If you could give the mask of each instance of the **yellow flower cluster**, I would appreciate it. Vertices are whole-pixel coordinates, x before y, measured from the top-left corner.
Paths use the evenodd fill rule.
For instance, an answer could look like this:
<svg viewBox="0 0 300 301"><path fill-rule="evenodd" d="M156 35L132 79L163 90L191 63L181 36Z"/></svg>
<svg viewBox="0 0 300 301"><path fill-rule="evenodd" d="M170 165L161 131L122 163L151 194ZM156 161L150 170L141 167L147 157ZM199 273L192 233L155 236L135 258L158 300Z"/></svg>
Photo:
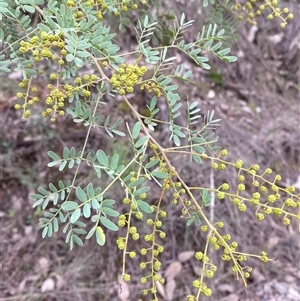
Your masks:
<svg viewBox="0 0 300 301"><path fill-rule="evenodd" d="M193 281L193 286L197 288L202 291L204 295L207 296L211 296L212 292L213 291L209 288L208 288L206 284L201 281L197 279ZM187 300L196 300L196 297L192 295L189 295L187 298Z"/></svg>
<svg viewBox="0 0 300 301"><path fill-rule="evenodd" d="M132 93L134 90L134 86L138 84L142 81L142 77L143 77L147 70L146 66L142 66L140 67L136 65L131 65L130 63L127 67L125 64L121 64L119 70L115 73L112 76L110 80L111 85L118 91L120 95L125 95L125 93Z"/></svg>
<svg viewBox="0 0 300 301"><path fill-rule="evenodd" d="M113 12L114 16L118 17L119 16L121 12L127 12L129 7L130 8L134 10L138 9L138 5L132 1L125 0L119 1L115 0L110 2L108 7L107 1L99 0L84 0L82 4L86 6L87 7L95 7L93 8L97 10L96 16L98 20L102 20L103 18L103 13L104 13L109 10ZM83 6L78 6L74 0L67 0L66 4L67 4L68 8L72 8L77 11L74 11L73 16L76 18L80 18L84 17L85 11L84 13L84 9L80 10L79 7L81 8ZM145 5L147 4L146 0L140 0L141 4Z"/></svg>
<svg viewBox="0 0 300 301"><path fill-rule="evenodd" d="M237 3L234 8L237 12L238 11L242 13L237 17L241 20L246 16L246 21L254 25L257 25L256 17L261 15L265 11L269 11L268 13L267 20L272 20L275 18L279 18L281 22L280 25L281 28L285 28L287 24L287 20L290 20L294 18L293 14L289 12L289 9L285 7L281 10L278 6L278 0L251 0L243 4Z"/></svg>
<svg viewBox="0 0 300 301"><path fill-rule="evenodd" d="M77 85L78 86L74 86L67 84L60 88L58 86L54 86L48 83L47 88L52 91L49 94L46 99L46 103L49 107L42 112L42 116L45 117L51 114L53 116L50 121L55 121L55 116L57 113L62 117L65 113L63 109L65 105L65 100L71 97L76 93L78 93L84 97L88 97L92 94L88 89L93 83L97 82L98 78L96 75L89 75L87 74L82 76L82 78L78 77L74 80ZM58 80L60 75L53 73L50 76L50 80Z"/></svg>
<svg viewBox="0 0 300 301"><path fill-rule="evenodd" d="M262 250L260 260L264 262L268 262L270 260L267 256L267 254L264 250L263 252Z"/></svg>
<svg viewBox="0 0 300 301"><path fill-rule="evenodd" d="M22 99L23 98L24 99L24 103L22 105L18 104L15 105L15 109L20 110L18 109L23 109L23 118L27 118L30 117L31 113L31 111L29 107L33 105L39 101L39 98L31 94L36 94L38 91L37 87L34 87L30 86L30 84L31 80L27 79L23 79L19 84L20 89L21 88L25 88L28 90L25 92L19 92L16 94L18 98Z"/></svg>
<svg viewBox="0 0 300 301"><path fill-rule="evenodd" d="M120 250L124 250L126 246L126 239L123 237L119 237L116 242L117 242L117 245Z"/></svg>
<svg viewBox="0 0 300 301"><path fill-rule="evenodd" d="M42 112L42 116L45 117L52 115L51 120L52 122L56 121L56 115L62 116L66 115L65 114L64 108L66 99L70 98L76 93L84 97L89 97L91 93L88 88L98 81L98 77L95 75L83 75L82 78L78 77L75 80L76 87L68 84L61 86L58 84L59 78L59 74L51 73L48 78L53 81L54 80L56 81L56 85L48 84L47 89L51 91L46 98L45 102L48 107ZM18 98L24 98L24 105L16 104L14 109L24 109L23 117L28 118L31 113L29 106L35 104L40 98L31 95L31 93L37 93L37 88L30 85L31 80L27 79L23 79L19 84L19 88L27 88L27 93L20 92L16 93Z"/></svg>
<svg viewBox="0 0 300 301"><path fill-rule="evenodd" d="M238 171L237 179L239 183L235 193L229 193L230 186L226 183L224 183L215 191L218 199L222 200L228 197L232 203L242 212L247 211L247 203L249 203L257 208L255 214L256 219L260 221L264 220L265 215L273 214L277 216L283 215L282 223L285 225L290 225L290 217L300 218L290 209L296 208L300 208L300 199L298 195L294 194L296 188L292 186L285 188L283 188L275 182L281 181L281 176L277 174L272 178L273 170L267 167L264 171L260 172L260 167L257 163L247 168L243 167L244 163L240 158L235 163L227 162L220 158L222 156L227 155L227 150L220 151L219 158L207 157L205 159L209 158L212 162L211 167L214 169L218 169L222 170L227 166L235 167ZM244 196L243 193L246 189L245 176L242 174L248 174L252 179L252 186L257 190L253 192L251 198ZM225 254L224 259L231 260ZM214 249L218 249L218 245L214 245ZM206 225L200 228L206 229ZM261 194L266 194L262 198Z"/></svg>
<svg viewBox="0 0 300 301"><path fill-rule="evenodd" d="M68 96L68 94L66 90L61 90L57 88L54 88L47 97L46 99L46 103L49 107L45 109L42 113L42 116L45 117L52 115L51 121L55 122L55 116L57 112L60 116L62 116L66 113L62 110L65 104L65 100ZM48 85L48 88L53 86L52 85ZM68 89L71 90L71 87ZM70 85L65 85L68 86Z"/></svg>
<svg viewBox="0 0 300 301"><path fill-rule="evenodd" d="M19 51L22 53L31 52L33 56L33 60L38 63L42 58L46 58L50 59L54 61L57 60L60 65L64 64L63 58L68 52L64 49L65 43L62 37L62 33L58 34L48 34L44 31L40 31L38 34L30 38L27 42L22 40L20 43ZM60 57L56 56L53 50L56 47L60 49Z"/></svg>
<svg viewBox="0 0 300 301"><path fill-rule="evenodd" d="M159 97L160 97L162 93L161 94L161 89L160 85L159 85L155 82L150 80L150 81L145 82L141 84L141 88L142 90L146 89L149 93L154 92L155 92L156 96Z"/></svg>
<svg viewBox="0 0 300 301"><path fill-rule="evenodd" d="M151 272L147 275L141 277L140 282L145 285L149 279L156 281L163 284L165 280L158 273L161 268L161 262L157 257L164 251L164 247L160 245L157 241L157 236L161 239L166 238L166 233L161 230L163 223L162 219L167 217L167 212L155 206L152 206L153 210L157 210L156 218L148 218L146 222L148 226L154 227L153 228L152 232L143 236L143 240L147 242L151 245L149 248L141 248L139 253L143 256L147 255L149 251L152 255L151 261L141 261L139 265L142 270L144 270L151 265ZM127 225L128 229L127 228L128 234L124 237L119 237L117 240L117 244L119 249L124 250L125 254L132 258L136 258L136 253L132 251L126 251L127 240L130 234L133 240L136 240L136 235L139 235L137 227L131 225L131 218L132 214L126 215L128 214L122 214L119 216L119 220L118 224L123 227ZM130 206L131 213L136 214L137 208L133 208L132 205L136 202L132 199L127 197L123 199L123 203ZM155 294L157 290L155 284L151 287L143 290L143 294L146 295L149 293ZM137 180L137 172L132 171L130 180L131 184ZM143 195L139 195L139 197L146 197Z"/></svg>

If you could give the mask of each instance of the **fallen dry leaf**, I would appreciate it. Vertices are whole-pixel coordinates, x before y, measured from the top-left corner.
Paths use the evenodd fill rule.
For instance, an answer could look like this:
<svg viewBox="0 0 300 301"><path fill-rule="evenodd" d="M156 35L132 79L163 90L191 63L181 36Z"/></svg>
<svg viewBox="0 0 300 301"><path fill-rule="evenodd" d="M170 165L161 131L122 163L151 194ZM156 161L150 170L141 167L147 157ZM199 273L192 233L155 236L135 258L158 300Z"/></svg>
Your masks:
<svg viewBox="0 0 300 301"><path fill-rule="evenodd" d="M167 281L166 286L166 298L168 301L172 301L174 296L174 292L176 287L176 283L174 279L171 279Z"/></svg>
<svg viewBox="0 0 300 301"><path fill-rule="evenodd" d="M202 273L202 267L201 267L197 265L193 265L192 267L194 272L196 276L200 276Z"/></svg>
<svg viewBox="0 0 300 301"><path fill-rule="evenodd" d="M161 296L165 299L166 299L166 294L164 286L158 281L155 281L155 283L157 290Z"/></svg>
<svg viewBox="0 0 300 301"><path fill-rule="evenodd" d="M27 280L27 277L23 279L20 283L18 287L18 291L21 292L25 289Z"/></svg>
<svg viewBox="0 0 300 301"><path fill-rule="evenodd" d="M55 286L55 283L53 279L51 278L47 278L43 283L41 287L41 292L43 293L47 291L51 291L54 290Z"/></svg>
<svg viewBox="0 0 300 301"><path fill-rule="evenodd" d="M267 244L268 248L272 248L277 245L280 239L278 238L280 237L274 236L270 236L267 242Z"/></svg>
<svg viewBox="0 0 300 301"><path fill-rule="evenodd" d="M221 284L217 286L217 290L221 292L227 292L231 293L234 292L234 287L232 285L226 284Z"/></svg>
<svg viewBox="0 0 300 301"><path fill-rule="evenodd" d="M251 273L251 277L257 282L260 283L258 282L262 282L266 280L266 278L265 277L257 267L255 267Z"/></svg>
<svg viewBox="0 0 300 301"><path fill-rule="evenodd" d="M26 237L30 243L34 244L36 242L37 238L37 231L35 231L33 226L29 225L30 226L25 226L24 228L24 232Z"/></svg>
<svg viewBox="0 0 300 301"><path fill-rule="evenodd" d="M36 281L38 280L40 276L36 275L32 275L30 276L26 276L20 283L18 287L18 291L19 293L23 291L26 287L27 281Z"/></svg>
<svg viewBox="0 0 300 301"><path fill-rule="evenodd" d="M178 260L181 262L185 262L192 258L194 256L195 252L196 251L185 251L178 254Z"/></svg>
<svg viewBox="0 0 300 301"><path fill-rule="evenodd" d="M280 32L282 33L276 34L275 34L271 36L268 37L269 41L275 44L277 44L281 42L284 36L284 33Z"/></svg>
<svg viewBox="0 0 300 301"><path fill-rule="evenodd" d="M56 275L57 282L56 283L56 287L59 291L60 290L64 287L66 283L66 279L62 276L58 275Z"/></svg>
<svg viewBox="0 0 300 301"><path fill-rule="evenodd" d="M258 29L258 27L256 26L252 26L249 31L248 34L247 38L248 42L252 43L254 41L256 34L256 33Z"/></svg>
<svg viewBox="0 0 300 301"><path fill-rule="evenodd" d="M50 260L45 257L40 257L36 263L34 268L35 272L45 277L48 274L50 266Z"/></svg>
<svg viewBox="0 0 300 301"><path fill-rule="evenodd" d="M239 301L239 296L236 294L231 294L226 297L226 301Z"/></svg>
<svg viewBox="0 0 300 301"><path fill-rule="evenodd" d="M286 275L284 278L285 282L289 283L296 282L296 278L295 277L290 275Z"/></svg>
<svg viewBox="0 0 300 301"><path fill-rule="evenodd" d="M182 268L182 264L178 261L175 261L171 263L166 270L164 275L167 280L169 280L175 278L180 272Z"/></svg>
<svg viewBox="0 0 300 301"><path fill-rule="evenodd" d="M119 283L119 293L118 295L121 301L128 301L129 295L130 297L130 292L128 284L124 280L120 280Z"/></svg>

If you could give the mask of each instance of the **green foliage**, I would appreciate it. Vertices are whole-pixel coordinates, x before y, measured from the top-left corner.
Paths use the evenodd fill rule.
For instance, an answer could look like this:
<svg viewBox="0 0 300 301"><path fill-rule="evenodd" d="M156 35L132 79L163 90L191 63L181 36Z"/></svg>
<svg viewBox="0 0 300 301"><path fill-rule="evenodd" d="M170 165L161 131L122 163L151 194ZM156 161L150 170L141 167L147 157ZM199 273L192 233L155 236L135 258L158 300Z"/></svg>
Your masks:
<svg viewBox="0 0 300 301"><path fill-rule="evenodd" d="M234 1L229 1L227 2L223 1L219 4L215 3L209 10L208 16L206 20L206 22L207 22L218 25L218 27L223 28L225 32L224 35L230 38L223 42L226 46L230 47L234 41L237 41L238 37L236 33L239 23L238 19L236 17L233 12L234 6L237 3Z"/></svg>
<svg viewBox="0 0 300 301"><path fill-rule="evenodd" d="M242 159L232 162L224 160L228 152L217 145L216 127L220 126L220 120L214 118L214 111L202 113L197 100L187 101L180 96L179 82L187 85L192 84L193 72L176 63L176 53L181 53L203 69L211 69L209 58L213 56L227 63L234 63L237 59L231 52L230 46L236 20L229 1L222 6L231 12L230 17L223 15L218 1L203 1L203 7L213 7L208 18L214 22L204 25L191 41L186 41L185 32L193 28L194 20L187 20L184 12L179 16L163 16L174 23L172 28L149 12L152 6L141 8L133 1L56 1L22 0L16 1L0 1L0 13L4 26L0 31L0 35L4 48L0 55L0 71L8 73L17 70L22 70L23 76L17 96L23 104L17 104L15 109L23 109L23 118L28 118L37 101L43 103L43 117L49 116L52 123L66 113L75 123L84 125L88 132L81 150L65 146L61 154L48 150L49 161L48 166L72 174L69 180L49 184L47 189L39 187L37 193L30 196L35 200L33 207L41 208L45 212L38 225L43 237L50 237L60 230L67 235L65 241L72 250L75 245L83 246L85 239L93 239L101 246L105 245L107 232L125 228L126 235L118 237L117 246L123 253L122 276L125 281L131 280L126 271L126 261L135 257L135 253L127 249L129 240L138 241L141 236L135 225L137 221L145 223L151 230L143 239L150 248L141 250L141 256L151 253L151 261L141 262L141 267L148 269L148 276L154 281L144 289L143 294L153 294L157 298L156 281L164 282L158 274L161 264L158 256L163 250L161 242L167 234L161 228L167 213L163 210L165 201L182 207L182 218L186 219L186 224L208 232L206 248L196 253L196 259L201 261L203 271L211 264L208 255L208 245L223 252L220 258L231 263L233 272L245 282L251 268L243 263L250 255L265 262L270 260L263 251L260 256L241 253L236 242L229 242L232 238L221 230L224 225L222 221L213 224L204 208L211 207L212 192L220 199L225 199L242 212L247 211L247 206L256 208L255 218L262 221L267 213L282 217L283 224L289 225L292 219L299 219L300 197L294 193L295 187L282 188L275 182L280 180L279 174L272 178L270 168L260 173L258 165L243 167ZM202 164L203 160L210 161L212 169L221 171L227 168L237 169L237 188L232 188L226 183L215 189L204 187L189 187L172 163L172 153L182 157L188 155L197 164ZM126 163L121 149L111 155L100 149L88 152L86 148L92 128L108 134L108 138L118 144L120 137L125 137L132 157ZM109 25L117 20L121 28L134 26L137 36L136 49L129 53L121 53L116 34ZM129 108L133 120L124 124L122 111L107 116L104 109L107 95L113 96L118 95ZM146 91L151 97L148 116L140 115L126 95L138 88ZM48 94L45 100L37 98L35 83L50 61L52 65L51 74L46 74ZM201 294L208 296L213 292L206 286L204 274L190 285L194 287L193 295L187 296L187 300L199 300ZM84 163L91 169L98 182L96 188L91 182L78 182L78 170ZM154 134L164 128L168 134L168 146L163 147ZM251 179L256 190L250 198L245 193L245 176ZM147 197L153 189L160 189L161 195L156 204L150 204ZM129 14L133 8L142 16L133 24L128 16L122 17L123 13ZM118 200L109 196L116 185L124 192ZM158 116L164 103L168 113L166 120ZM174 199L166 201L163 195L169 189ZM32 23L29 14L38 15L38 24ZM123 215L119 210L121 199L127 210ZM84 74L87 65L93 74ZM186 124L178 122L181 115ZM146 1L140 1L143 5L147 5ZM146 278L141 278L143 284ZM147 70L150 75L145 76Z"/></svg>

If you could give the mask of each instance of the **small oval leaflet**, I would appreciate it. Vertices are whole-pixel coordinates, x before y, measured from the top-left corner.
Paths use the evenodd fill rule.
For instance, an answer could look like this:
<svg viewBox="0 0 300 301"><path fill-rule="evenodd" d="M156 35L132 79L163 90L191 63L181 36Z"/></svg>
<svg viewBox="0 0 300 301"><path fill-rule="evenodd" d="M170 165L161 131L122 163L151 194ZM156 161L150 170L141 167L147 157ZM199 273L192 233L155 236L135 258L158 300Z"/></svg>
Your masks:
<svg viewBox="0 0 300 301"><path fill-rule="evenodd" d="M136 195L134 196L139 195L147 192L151 189L150 188L149 186L145 186L145 187L140 188L133 192L133 195Z"/></svg>
<svg viewBox="0 0 300 301"><path fill-rule="evenodd" d="M136 202L139 209L144 212L147 213L151 213L152 211L151 206L147 203L146 202L141 200L137 200Z"/></svg>
<svg viewBox="0 0 300 301"><path fill-rule="evenodd" d="M102 216L100 217L100 221L102 224L103 225L108 229L114 231L118 231L118 229L119 229L117 225L116 225L108 219L106 217Z"/></svg>
<svg viewBox="0 0 300 301"><path fill-rule="evenodd" d="M96 233L96 237L97 243L101 246L103 246L105 244L105 240L106 240L105 234L101 226L97 226Z"/></svg>
<svg viewBox="0 0 300 301"><path fill-rule="evenodd" d="M68 201L64 203L63 202L62 206L61 206L64 211L75 210L78 206L78 204L76 202L72 201Z"/></svg>
<svg viewBox="0 0 300 301"><path fill-rule="evenodd" d="M136 142L134 146L136 147L134 148L139 148L140 147L147 141L148 137L146 136L141 137L137 142Z"/></svg>
<svg viewBox="0 0 300 301"><path fill-rule="evenodd" d="M76 194L80 201L84 203L84 202L88 201L86 200L88 199L86 194L80 186L79 185L76 189Z"/></svg>
<svg viewBox="0 0 300 301"><path fill-rule="evenodd" d="M140 132L141 128L141 123L139 122L137 122L134 126L132 130L132 135L133 139L136 139L138 136Z"/></svg>
<svg viewBox="0 0 300 301"><path fill-rule="evenodd" d="M164 179L168 177L168 174L163 172L157 171L153 171L152 174L154 177Z"/></svg>
<svg viewBox="0 0 300 301"><path fill-rule="evenodd" d="M61 160L60 159L60 158L57 154L52 151L48 151L47 153L49 157L55 161Z"/></svg>
<svg viewBox="0 0 300 301"><path fill-rule="evenodd" d="M87 203L83 206L83 214L85 218L89 218L91 215L91 210L90 205L91 204Z"/></svg>
<svg viewBox="0 0 300 301"><path fill-rule="evenodd" d="M81 214L81 210L82 209L78 208L72 213L70 220L71 223L75 223L79 218Z"/></svg>
<svg viewBox="0 0 300 301"><path fill-rule="evenodd" d="M97 229L97 226L93 226L95 227L92 227L85 238L86 239L87 239L91 238Z"/></svg>
<svg viewBox="0 0 300 301"><path fill-rule="evenodd" d="M115 217L119 216L119 212L111 208L107 207L103 207L102 210L105 214L111 216Z"/></svg>

